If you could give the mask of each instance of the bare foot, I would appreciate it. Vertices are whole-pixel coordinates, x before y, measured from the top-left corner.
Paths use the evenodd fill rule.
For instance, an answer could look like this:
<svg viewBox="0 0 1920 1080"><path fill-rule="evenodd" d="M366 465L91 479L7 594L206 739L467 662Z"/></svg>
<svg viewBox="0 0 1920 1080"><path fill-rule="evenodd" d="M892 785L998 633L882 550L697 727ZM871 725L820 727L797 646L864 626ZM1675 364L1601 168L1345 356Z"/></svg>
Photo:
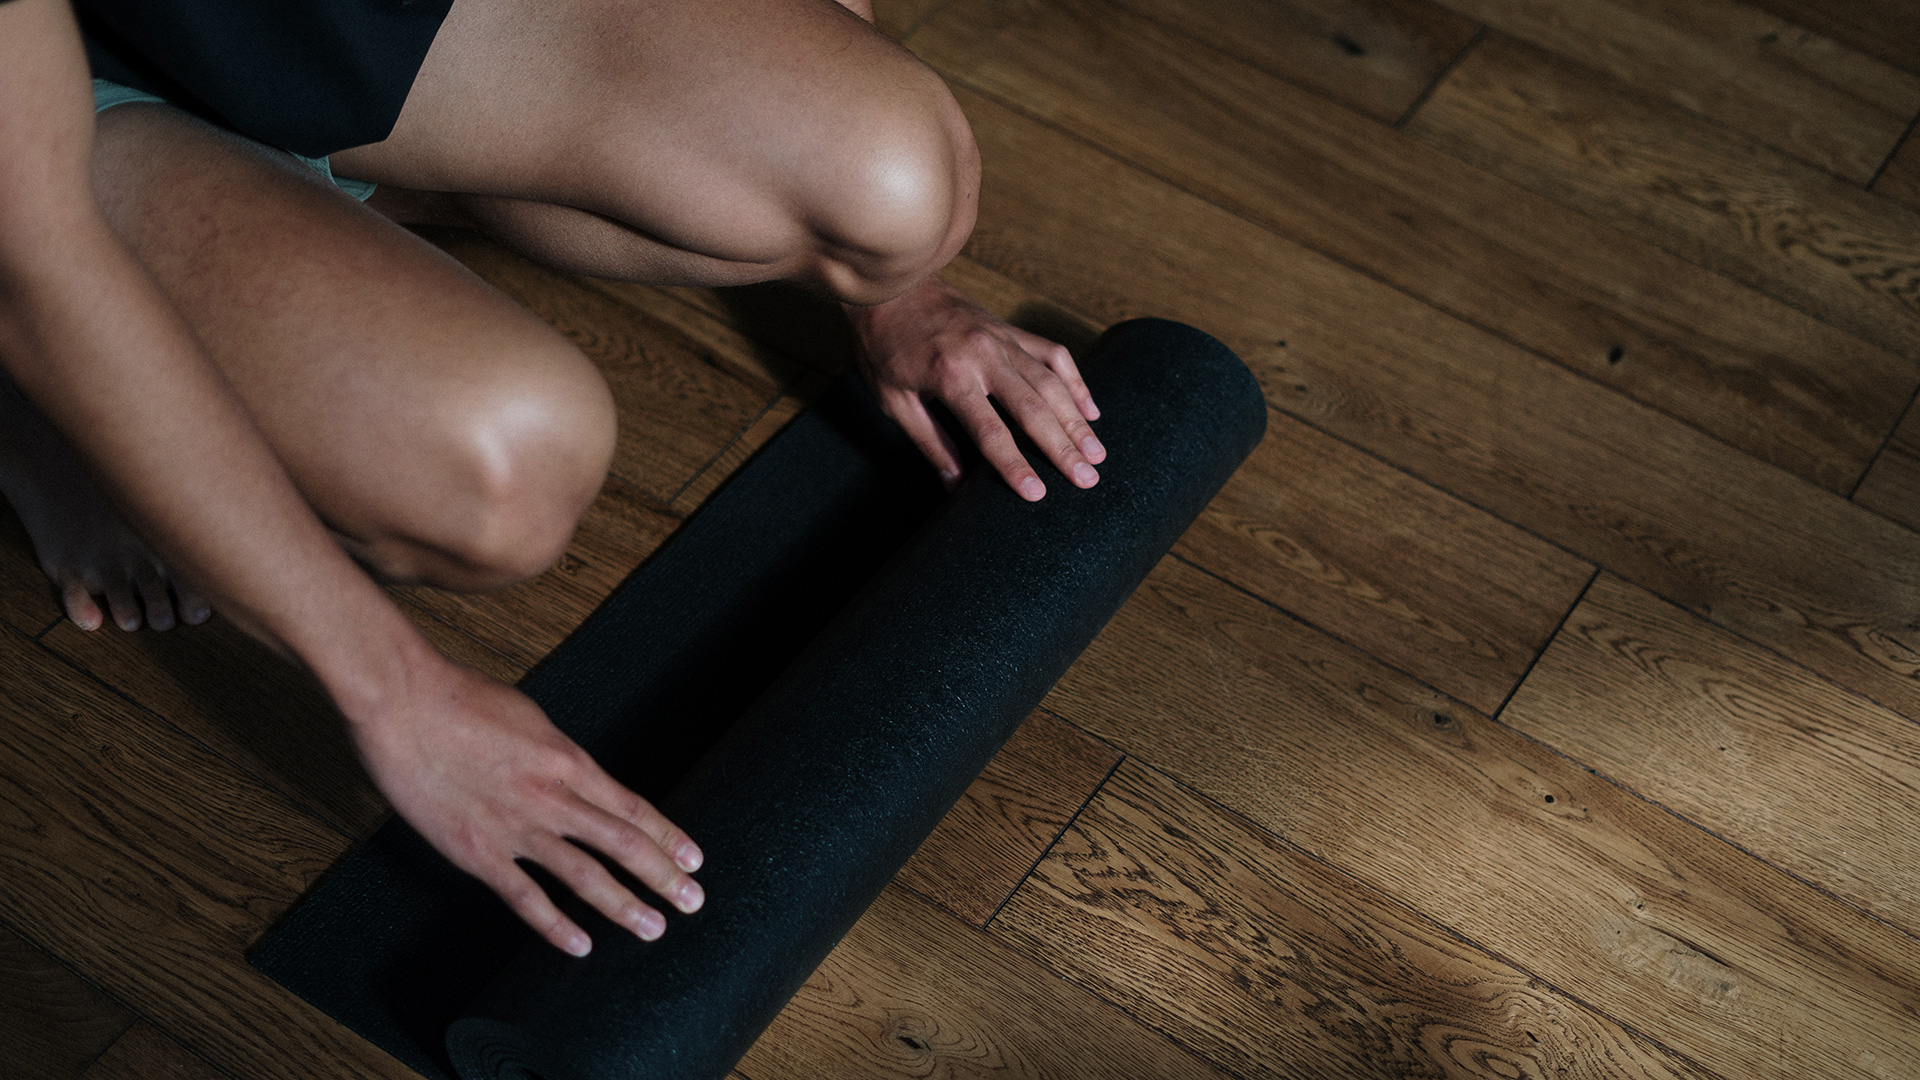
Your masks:
<svg viewBox="0 0 1920 1080"><path fill-rule="evenodd" d="M0 488L27 528L42 568L58 589L67 615L82 629L93 630L102 625L103 611L97 598L102 596L115 624L131 632L143 623L164 631L179 621L197 625L212 614L208 601L173 578L165 566L138 537L99 488L65 439L0 375Z"/></svg>

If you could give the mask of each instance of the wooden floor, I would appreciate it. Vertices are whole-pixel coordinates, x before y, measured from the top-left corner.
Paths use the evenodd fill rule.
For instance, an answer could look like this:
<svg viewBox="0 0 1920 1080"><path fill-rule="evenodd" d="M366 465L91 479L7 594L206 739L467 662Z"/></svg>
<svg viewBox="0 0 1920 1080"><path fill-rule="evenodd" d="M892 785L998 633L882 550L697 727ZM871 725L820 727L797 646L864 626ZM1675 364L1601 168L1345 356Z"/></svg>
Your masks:
<svg viewBox="0 0 1920 1080"><path fill-rule="evenodd" d="M1000 1074L1059 1077L1920 1077L1920 409L1920 1L1822 0L891 0L881 23L950 79L983 147L986 175L978 232L948 276L1000 312L1074 342L1125 316L1170 315L1220 335L1254 367L1272 408L1266 441L744 1061L749 1080ZM89 636L63 622L10 520L0 557L0 1075L38 1080L402 1077L406 1070L248 968L242 954L385 811L313 688L230 627ZM407 609L452 655L511 679L528 670L847 360L844 330L775 291L727 295L590 282L539 270L473 237L445 236L455 254L571 334L607 372L624 415L615 473L559 569L500 596L402 592Z"/></svg>

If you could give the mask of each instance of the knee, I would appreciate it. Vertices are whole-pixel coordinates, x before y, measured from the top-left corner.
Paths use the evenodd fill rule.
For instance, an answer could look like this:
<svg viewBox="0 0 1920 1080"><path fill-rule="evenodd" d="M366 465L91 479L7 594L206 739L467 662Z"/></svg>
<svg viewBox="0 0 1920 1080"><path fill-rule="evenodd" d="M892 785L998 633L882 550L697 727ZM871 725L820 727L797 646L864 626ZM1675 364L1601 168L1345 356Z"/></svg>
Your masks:
<svg viewBox="0 0 1920 1080"><path fill-rule="evenodd" d="M614 452L616 413L610 392L585 357L562 339L549 346L561 352L539 364L519 363L450 392L438 441L444 447L442 505L428 509L428 525L410 546L426 553L424 571L410 576L466 591L498 588L538 575L556 563L568 546L578 521L602 487Z"/></svg>
<svg viewBox="0 0 1920 1080"><path fill-rule="evenodd" d="M803 226L815 239L818 252L814 275L837 298L855 303L875 303L890 299L955 256L974 226L980 171L978 150L964 115L938 75L913 61L888 90L871 94L856 116L848 116L838 148L824 157L825 166L804 199Z"/></svg>

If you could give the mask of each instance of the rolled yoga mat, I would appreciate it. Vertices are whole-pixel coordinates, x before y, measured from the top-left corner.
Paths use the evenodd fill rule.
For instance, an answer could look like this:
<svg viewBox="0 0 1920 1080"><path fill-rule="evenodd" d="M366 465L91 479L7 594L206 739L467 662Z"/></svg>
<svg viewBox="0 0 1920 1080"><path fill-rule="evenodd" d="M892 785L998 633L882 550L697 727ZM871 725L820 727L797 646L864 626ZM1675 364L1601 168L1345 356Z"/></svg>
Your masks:
<svg viewBox="0 0 1920 1080"><path fill-rule="evenodd" d="M662 939L644 944L569 898L597 946L587 959L568 958L520 927L505 907L394 819L314 890L251 956L256 966L427 1076L468 1080L597 1080L724 1076L1261 438L1266 408L1252 375L1226 347L1190 326L1136 319L1104 334L1086 362L1088 383L1104 414L1094 426L1111 453L1095 489L1078 491L1031 453L1050 494L1029 505L983 467L946 499L900 435L856 388L844 387L790 424L523 684L563 729L702 844L707 904L692 917L671 913Z"/></svg>

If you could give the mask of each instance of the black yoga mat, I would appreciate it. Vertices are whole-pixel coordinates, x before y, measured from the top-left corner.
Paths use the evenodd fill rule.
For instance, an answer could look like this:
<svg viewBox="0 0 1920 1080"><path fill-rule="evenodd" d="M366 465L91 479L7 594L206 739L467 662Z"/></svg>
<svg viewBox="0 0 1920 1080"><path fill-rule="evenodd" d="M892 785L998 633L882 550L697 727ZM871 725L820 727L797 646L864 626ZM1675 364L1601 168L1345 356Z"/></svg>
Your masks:
<svg viewBox="0 0 1920 1080"><path fill-rule="evenodd" d="M1024 503L983 467L946 498L911 447L855 384L843 385L779 434L522 685L559 725L623 781L655 802L704 847L706 907L690 917L671 912L662 939L644 944L571 899L567 902L597 943L590 957L573 960L535 938L488 892L445 862L400 820L392 820L321 883L251 955L257 967L425 1075L441 1080L586 1080L724 1076L1260 439L1266 410L1253 376L1221 343L1180 323L1136 319L1104 334L1084 366L1103 418L1094 425L1110 454L1097 487L1080 492L1031 454L1049 488L1042 503Z"/></svg>

